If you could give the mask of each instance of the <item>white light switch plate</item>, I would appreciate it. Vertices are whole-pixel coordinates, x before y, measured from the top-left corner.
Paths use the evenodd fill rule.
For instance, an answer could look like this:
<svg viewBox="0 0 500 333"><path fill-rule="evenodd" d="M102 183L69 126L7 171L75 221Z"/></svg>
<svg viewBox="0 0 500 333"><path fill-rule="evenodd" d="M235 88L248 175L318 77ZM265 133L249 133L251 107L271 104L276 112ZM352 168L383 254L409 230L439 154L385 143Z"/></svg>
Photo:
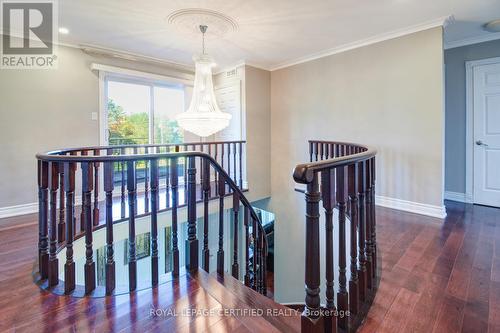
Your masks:
<svg viewBox="0 0 500 333"><path fill-rule="evenodd" d="M96 112L92 112L91 115L91 120L98 120L98 113Z"/></svg>

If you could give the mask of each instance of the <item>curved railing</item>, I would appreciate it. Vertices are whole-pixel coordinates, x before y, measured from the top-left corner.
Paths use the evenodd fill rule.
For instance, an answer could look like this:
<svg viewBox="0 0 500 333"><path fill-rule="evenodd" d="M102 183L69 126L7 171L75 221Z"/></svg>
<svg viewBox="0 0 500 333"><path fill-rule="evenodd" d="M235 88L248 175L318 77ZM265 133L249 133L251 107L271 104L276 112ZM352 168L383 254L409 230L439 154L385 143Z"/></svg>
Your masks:
<svg viewBox="0 0 500 333"><path fill-rule="evenodd" d="M211 199L218 199L218 231L217 272L222 274L224 270L224 206L226 196L233 196L233 244L231 274L238 279L240 274L240 257L244 257L244 284L261 293L266 294L266 270L267 242L264 229L257 215L243 193L243 160L242 156L244 141L187 144L92 147L59 150L37 155L38 163L39 207L39 281L42 286L54 290L64 283L64 294L74 294L76 286L73 242L80 237L85 237L84 294L93 294L96 288L96 271L93 253L93 234L97 229L106 228L105 293L109 295L115 292L115 268L113 234L113 224L128 221L128 273L129 291L135 291L137 286L136 218L150 216L151 268L151 286L159 284L158 259L158 217L160 212L171 211L173 277L178 276L180 272L178 222L179 209L185 206L187 213L186 258L186 271L195 272L199 265L199 242L197 238L197 203L203 203L203 219L202 268L209 272L209 266L208 229ZM238 238L241 204L244 223L244 254L239 254ZM58 252L65 249L64 282L59 280ZM121 213L117 219L113 213L113 205L121 205ZM105 197L104 203L99 200L99 189L102 184ZM142 188L138 189L138 170L142 171ZM225 158L229 161L227 172L223 167ZM161 208L160 194L165 200L165 205ZM120 190L117 196L114 191L116 184ZM75 194L80 189L82 194L80 199ZM238 153L231 154L231 145L234 153L238 148ZM203 151L186 151L198 148ZM162 177L165 184L160 186ZM234 180L239 179L240 187Z"/></svg>
<svg viewBox="0 0 500 333"><path fill-rule="evenodd" d="M377 283L377 264L375 204L375 149L367 146L350 143L326 141L309 141L309 150L310 162L297 165L292 176L297 183L308 185L305 192L306 210L306 228L305 281L306 289L305 306L302 315L302 332L335 332L339 330L354 331L365 317L375 294ZM320 302L320 260L325 257L326 287L326 303L323 307ZM325 254L320 254L320 200L325 212ZM346 251L350 253L349 281L347 281ZM338 265L338 284L334 284L334 269ZM337 264L334 259L334 245L338 245ZM350 236L349 247L346 241L346 231ZM334 244L334 237L338 239L338 244ZM338 225L333 225L334 219ZM345 230L348 222L349 229ZM334 229L338 234L334 236Z"/></svg>

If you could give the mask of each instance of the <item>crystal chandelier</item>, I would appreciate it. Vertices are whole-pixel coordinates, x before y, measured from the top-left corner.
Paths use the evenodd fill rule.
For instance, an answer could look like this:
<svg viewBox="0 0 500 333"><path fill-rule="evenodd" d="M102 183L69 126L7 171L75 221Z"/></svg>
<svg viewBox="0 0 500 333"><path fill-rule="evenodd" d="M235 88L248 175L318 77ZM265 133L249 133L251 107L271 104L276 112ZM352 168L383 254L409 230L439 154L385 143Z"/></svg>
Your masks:
<svg viewBox="0 0 500 333"><path fill-rule="evenodd" d="M201 137L206 137L215 134L228 126L231 118L231 114L222 112L217 105L213 87L212 76L212 68L215 64L212 59L205 52L205 33L207 29L207 25L200 25L200 30L202 33L202 49L203 51L201 55L193 58L195 62L195 74L193 94L189 108L184 112L178 115L176 118L180 127Z"/></svg>

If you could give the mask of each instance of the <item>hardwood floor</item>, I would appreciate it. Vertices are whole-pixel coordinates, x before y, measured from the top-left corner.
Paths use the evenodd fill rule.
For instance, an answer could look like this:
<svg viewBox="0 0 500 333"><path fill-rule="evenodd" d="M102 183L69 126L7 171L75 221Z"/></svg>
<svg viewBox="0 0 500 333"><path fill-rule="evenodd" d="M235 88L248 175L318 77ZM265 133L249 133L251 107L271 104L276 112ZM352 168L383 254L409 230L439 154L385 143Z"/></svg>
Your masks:
<svg viewBox="0 0 500 333"><path fill-rule="evenodd" d="M365 323L360 329L361 332L500 332L500 209L446 202L448 215L444 223L439 220L377 207L377 240L382 262L381 279L378 291Z"/></svg>
<svg viewBox="0 0 500 333"><path fill-rule="evenodd" d="M57 296L42 290L34 284L32 273L34 268L37 249L38 227L36 223L37 215L29 215L21 217L0 220L0 332L127 332L132 331L153 332L297 332L300 328L300 314L244 286L229 275L221 277L214 273L209 275L202 270L195 274L185 274L174 280L160 285L156 288L139 291L133 294L104 298L76 298L65 296Z"/></svg>
<svg viewBox="0 0 500 333"><path fill-rule="evenodd" d="M372 307L360 332L500 332L500 209L447 202L448 216L445 221L408 213L377 207L377 246L381 258L380 285ZM199 314L172 316L172 312L180 314L186 309L266 309L272 307L287 309L276 305L269 299L250 291L230 277L221 277L201 273L192 276L185 275L174 281L163 284L157 288L114 297L86 299L56 296L41 290L33 282L32 272L37 248L37 234L36 215L0 220L0 332L21 332L92 331L99 332L118 331L275 332L292 332L300 327L298 312L292 312L287 316L249 316L239 312L224 316L203 316ZM158 315L151 314L156 310Z"/></svg>

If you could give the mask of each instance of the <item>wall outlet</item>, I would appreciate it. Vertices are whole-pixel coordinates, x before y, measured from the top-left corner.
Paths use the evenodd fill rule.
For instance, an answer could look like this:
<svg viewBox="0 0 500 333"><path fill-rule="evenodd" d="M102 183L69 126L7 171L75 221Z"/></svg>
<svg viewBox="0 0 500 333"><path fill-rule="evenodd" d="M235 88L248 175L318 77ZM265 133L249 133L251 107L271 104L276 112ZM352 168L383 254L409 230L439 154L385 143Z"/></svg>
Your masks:
<svg viewBox="0 0 500 333"><path fill-rule="evenodd" d="M97 121L98 119L98 113L96 112L92 112L91 115L91 120L93 120Z"/></svg>

